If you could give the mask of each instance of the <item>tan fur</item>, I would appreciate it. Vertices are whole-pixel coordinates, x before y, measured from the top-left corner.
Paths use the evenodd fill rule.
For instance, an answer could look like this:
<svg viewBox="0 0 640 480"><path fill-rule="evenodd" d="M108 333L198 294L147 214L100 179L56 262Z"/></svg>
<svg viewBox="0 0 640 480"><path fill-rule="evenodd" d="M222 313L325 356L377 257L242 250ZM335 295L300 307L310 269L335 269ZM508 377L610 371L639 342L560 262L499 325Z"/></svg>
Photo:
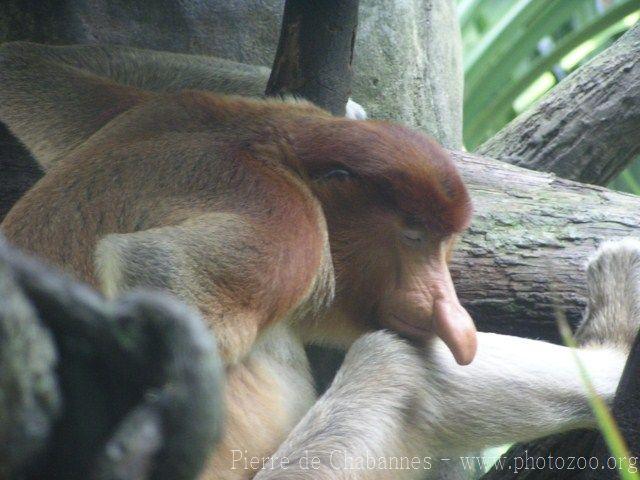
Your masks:
<svg viewBox="0 0 640 480"><path fill-rule="evenodd" d="M244 363L228 367L226 396L227 406L227 427L224 438L217 447L217 454L211 458L202 480L233 480L246 478L253 475L258 469L246 469L243 461L238 461L236 457L267 459L277 448L316 399L304 352L293 334L285 327L277 327L263 338L253 353ZM287 353L274 357L270 356L269 350L275 347Z"/></svg>

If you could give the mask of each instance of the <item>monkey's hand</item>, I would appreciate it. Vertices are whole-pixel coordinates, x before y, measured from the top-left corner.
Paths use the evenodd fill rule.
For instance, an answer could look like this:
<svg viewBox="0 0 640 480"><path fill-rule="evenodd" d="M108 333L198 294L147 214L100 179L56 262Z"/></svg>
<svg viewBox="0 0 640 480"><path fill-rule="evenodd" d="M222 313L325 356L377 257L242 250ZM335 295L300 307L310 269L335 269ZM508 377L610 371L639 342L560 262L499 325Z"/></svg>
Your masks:
<svg viewBox="0 0 640 480"><path fill-rule="evenodd" d="M583 320L577 332L577 337L582 345L607 344L629 351L640 327L640 239L627 238L618 241L605 242L588 262L586 270L588 294L588 306Z"/></svg>

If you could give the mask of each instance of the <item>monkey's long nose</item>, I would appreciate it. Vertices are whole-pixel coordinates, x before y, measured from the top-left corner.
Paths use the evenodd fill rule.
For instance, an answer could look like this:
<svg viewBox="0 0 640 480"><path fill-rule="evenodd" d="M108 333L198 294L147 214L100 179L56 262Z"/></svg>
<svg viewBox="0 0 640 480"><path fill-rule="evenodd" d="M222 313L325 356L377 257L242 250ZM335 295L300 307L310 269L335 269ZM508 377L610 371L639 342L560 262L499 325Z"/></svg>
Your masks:
<svg viewBox="0 0 640 480"><path fill-rule="evenodd" d="M445 343L449 348L458 364L466 365L472 362L477 350L477 332L473 321L465 309L460 305L448 268L445 267L443 274L444 278L434 296L434 320L435 332Z"/></svg>
<svg viewBox="0 0 640 480"><path fill-rule="evenodd" d="M437 334L445 343L449 348L458 364L463 365L469 364L475 356L477 349L477 333L473 321L467 312L459 303L456 298L456 303L449 301L441 300L437 300L434 306L435 322L435 329Z"/></svg>

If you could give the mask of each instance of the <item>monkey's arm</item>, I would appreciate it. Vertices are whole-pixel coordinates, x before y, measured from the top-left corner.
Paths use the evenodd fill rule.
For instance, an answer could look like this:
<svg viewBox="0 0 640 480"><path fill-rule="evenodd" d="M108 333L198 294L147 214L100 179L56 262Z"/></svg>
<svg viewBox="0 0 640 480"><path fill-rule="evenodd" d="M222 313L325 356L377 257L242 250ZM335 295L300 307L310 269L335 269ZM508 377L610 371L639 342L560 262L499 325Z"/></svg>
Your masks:
<svg viewBox="0 0 640 480"><path fill-rule="evenodd" d="M328 254L328 245L320 230L302 219L297 220L293 201L288 205L290 221L296 225L296 231L281 225L269 217L266 223L238 213L214 213L195 216L179 224L127 234L111 234L101 239L96 249L96 269L103 291L109 296L114 296L124 291L139 287L168 291L187 303L197 307L211 328L215 331L220 353L227 364L237 363L250 350L260 330L275 322L301 314L312 315L329 300L333 290L333 275ZM274 229L281 229L281 237L274 236Z"/></svg>
<svg viewBox="0 0 640 480"><path fill-rule="evenodd" d="M438 340L427 350L425 363L426 389L421 395L418 425L429 425L424 431L425 446L436 454L461 453L538 437L570 429L596 426L588 402L588 397L572 352L569 348L535 340L487 333L481 333L479 343L479 356L468 368L460 367L450 360L445 349ZM609 403L613 398L626 360L626 353L622 350L604 346L581 349L577 354L589 373L596 391Z"/></svg>
<svg viewBox="0 0 640 480"><path fill-rule="evenodd" d="M319 457L318 478L359 478L353 471L341 471L352 462L368 457L388 460L394 457L421 458L430 457L434 463L440 456L477 451L484 448L532 438L574 428L594 426L585 389L569 349L544 342L480 332L478 354L470 366L457 366L443 342L435 339L423 356L413 347L385 332L378 332L364 337L354 344L330 388L307 414L276 453L276 458L288 458L287 469L262 471L256 478L300 478L300 465L307 466L305 457ZM608 401L612 399L625 362L625 353L610 349L592 348L579 353L591 375L597 391ZM416 470L394 471L394 478L415 478ZM370 471L363 478L387 478L389 472L382 470L376 476Z"/></svg>

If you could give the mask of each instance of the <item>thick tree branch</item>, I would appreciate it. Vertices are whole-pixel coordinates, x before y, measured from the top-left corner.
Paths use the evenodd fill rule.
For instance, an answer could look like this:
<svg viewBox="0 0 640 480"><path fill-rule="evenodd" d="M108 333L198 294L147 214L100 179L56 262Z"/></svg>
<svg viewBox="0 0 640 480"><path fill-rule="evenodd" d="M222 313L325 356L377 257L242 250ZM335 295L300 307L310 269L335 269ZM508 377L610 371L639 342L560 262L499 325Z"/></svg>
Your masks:
<svg viewBox="0 0 640 480"><path fill-rule="evenodd" d="M621 171L640 151L640 141L637 132L640 127L640 25L636 25L611 47L563 81L543 99L537 107L519 117L478 149L479 153L497 156L506 161L536 170L555 172L562 177L600 185L605 184ZM523 478L534 480L581 478L618 478L617 470L560 470L549 463L552 457L564 463L573 457L594 457L604 466L610 456L598 431L577 431L515 446L508 452L503 463L508 467L491 470L483 479L488 480ZM522 253L517 246L515 260L512 254L494 258L502 265L508 264L504 279L527 278L529 294L524 302L535 309L534 292L541 287L540 298L552 287L561 296L574 298L563 302L573 319L579 318L584 281L582 275L577 275L581 252L573 260L554 262L553 278L566 279L555 284L537 276L538 268L531 268L532 262L537 264L555 248L559 232L552 230L550 243L546 226L533 222L526 224L526 235L534 242L539 243L534 252ZM626 216L610 204L612 194L594 190L590 197L599 200L591 213L588 206L578 201L570 203L559 202L552 215L574 207L578 223L584 219L588 224L579 225L569 219L560 228L564 241L575 243L568 250L580 249L583 243L592 244L600 235L620 236L629 233L638 235L638 197L623 197L631 208ZM615 400L614 413L637 461L638 451L638 402L629 399L638 398L638 382L633 380L640 366L640 340L637 340ZM534 324L513 333L556 340L553 322L544 321L536 332ZM514 309L516 320L525 310L520 289L516 289L510 307ZM514 467L526 461L547 467L516 471ZM490 315L492 300L486 308L480 306L479 316ZM498 223L490 232L493 237L501 230ZM548 312L548 294L541 310ZM608 232L600 231L599 225L606 225ZM541 205L532 206L532 211L537 211ZM474 302L483 302L479 296ZM566 256L562 248L558 253Z"/></svg>
<svg viewBox="0 0 640 480"><path fill-rule="evenodd" d="M564 308L569 319L574 323L580 319L584 305L585 285L582 271L584 262L602 240L640 234L640 197L611 191L601 187L589 186L558 178L553 174L534 172L493 160L466 153L452 152L470 189L475 208L475 216L469 231L463 236L453 262L453 274L459 296L482 330L553 340L558 340L553 309L556 304Z"/></svg>
<svg viewBox="0 0 640 480"><path fill-rule="evenodd" d="M613 45L561 82L535 107L517 118L477 149L477 153L501 159L510 163L535 170L553 172L562 177L592 184L604 185L617 175L640 151L640 137L637 133L640 129L640 24L637 24Z"/></svg>
<svg viewBox="0 0 640 480"><path fill-rule="evenodd" d="M344 116L345 106L351 91L352 65L353 51L357 24L358 0L327 0L312 2L301 0L287 0L284 15L279 43L271 74L266 91L267 95L293 94L305 98L337 115Z"/></svg>

